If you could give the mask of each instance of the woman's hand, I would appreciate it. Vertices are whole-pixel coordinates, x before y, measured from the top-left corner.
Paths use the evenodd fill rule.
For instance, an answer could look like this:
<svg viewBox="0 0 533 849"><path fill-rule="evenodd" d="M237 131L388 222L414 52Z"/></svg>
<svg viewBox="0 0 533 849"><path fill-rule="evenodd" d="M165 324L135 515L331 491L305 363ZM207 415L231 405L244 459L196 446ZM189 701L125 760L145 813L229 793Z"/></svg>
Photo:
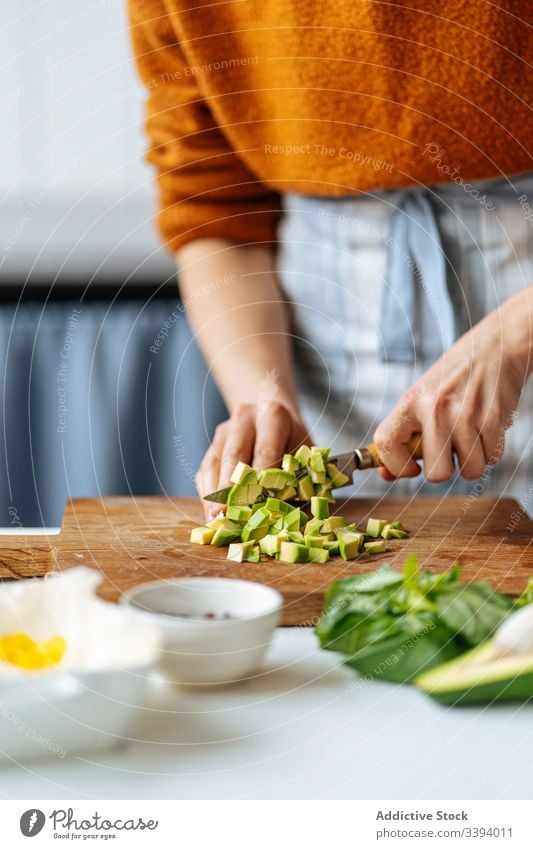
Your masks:
<svg viewBox="0 0 533 849"><path fill-rule="evenodd" d="M506 429L510 427L524 386L533 367L533 286L506 301L498 310L491 313L460 339L402 396L395 409L377 428L374 439L385 466L382 473L386 480L419 475L420 467L411 457L406 445L412 434L421 431L425 478L437 483L449 479L455 471L454 453L462 474L467 480L480 477L486 465L495 465L503 454Z"/></svg>
<svg viewBox="0 0 533 849"><path fill-rule="evenodd" d="M245 403L238 406L230 419L218 426L212 443L205 455L196 477L197 488L201 496L222 488L228 485L230 476L237 462L241 460L259 468L278 466L281 461L283 453L293 451L301 444L309 441L308 434L301 420L283 404L275 401L270 401L258 405ZM204 502L206 518L213 518L221 509L220 505L209 502Z"/></svg>

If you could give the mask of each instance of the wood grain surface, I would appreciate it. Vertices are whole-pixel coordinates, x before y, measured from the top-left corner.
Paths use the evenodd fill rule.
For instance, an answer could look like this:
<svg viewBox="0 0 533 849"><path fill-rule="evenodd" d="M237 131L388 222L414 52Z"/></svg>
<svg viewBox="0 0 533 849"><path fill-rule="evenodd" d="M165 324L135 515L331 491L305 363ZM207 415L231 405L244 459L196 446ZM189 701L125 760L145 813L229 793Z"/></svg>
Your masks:
<svg viewBox="0 0 533 849"><path fill-rule="evenodd" d="M386 554L346 562L336 558L327 564L287 564L273 560L256 564L238 564L226 560L226 550L189 544L190 529L202 522L201 504L196 498L117 497L100 499L80 499L67 503L60 536L7 538L0 545L0 577L23 577L42 574L51 569L61 570L84 564L101 570L103 581L99 592L105 599L116 600L122 591L132 586L152 580L197 575L234 577L264 582L277 588L284 595L283 623L289 625L313 624L320 612L324 591L331 581L353 574L373 570L386 560L399 568L407 553L418 553L422 565L433 571L440 571L459 561L464 580L487 579L502 591L514 594L521 592L533 570L533 523L515 501L506 499L447 497L412 498L354 499L336 505L337 511L364 526L367 516L402 520L412 533L406 541L388 541Z"/></svg>

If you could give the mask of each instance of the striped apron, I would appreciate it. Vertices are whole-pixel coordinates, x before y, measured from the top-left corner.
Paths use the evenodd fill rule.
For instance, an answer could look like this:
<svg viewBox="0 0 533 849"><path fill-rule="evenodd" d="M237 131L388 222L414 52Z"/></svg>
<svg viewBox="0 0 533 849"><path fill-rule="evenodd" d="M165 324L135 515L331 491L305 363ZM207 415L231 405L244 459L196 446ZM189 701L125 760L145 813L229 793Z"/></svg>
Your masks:
<svg viewBox="0 0 533 849"><path fill-rule="evenodd" d="M284 196L284 212L280 226L277 266L280 281L291 308L296 370L303 414L315 442L343 451L372 440L377 425L395 406L403 392L429 368L455 340L512 295L533 283L533 174L462 185L452 184L416 189L392 190L334 199L290 194ZM352 493L361 495L414 494L514 495L533 513L533 380L525 388L514 424L507 434L505 455L498 466L487 470L478 481L466 481L458 475L444 484L431 484L421 478L388 483L376 474L359 474Z"/></svg>

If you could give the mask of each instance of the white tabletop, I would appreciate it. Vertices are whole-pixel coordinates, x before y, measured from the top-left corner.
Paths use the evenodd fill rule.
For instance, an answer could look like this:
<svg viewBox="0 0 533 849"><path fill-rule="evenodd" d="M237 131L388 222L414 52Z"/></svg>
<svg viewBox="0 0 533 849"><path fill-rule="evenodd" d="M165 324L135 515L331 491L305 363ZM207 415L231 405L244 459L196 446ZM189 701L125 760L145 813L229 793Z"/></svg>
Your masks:
<svg viewBox="0 0 533 849"><path fill-rule="evenodd" d="M354 672L341 666L338 655L318 650L313 632L303 629L280 629L260 671L245 683L217 689L180 689L160 682L155 684L150 708L144 711L135 734L139 742L89 757L35 762L21 766L0 768L0 797L16 799L149 799L270 799L274 798L385 799L528 799L533 789L533 705L522 705L445 709L406 686L360 682Z"/></svg>

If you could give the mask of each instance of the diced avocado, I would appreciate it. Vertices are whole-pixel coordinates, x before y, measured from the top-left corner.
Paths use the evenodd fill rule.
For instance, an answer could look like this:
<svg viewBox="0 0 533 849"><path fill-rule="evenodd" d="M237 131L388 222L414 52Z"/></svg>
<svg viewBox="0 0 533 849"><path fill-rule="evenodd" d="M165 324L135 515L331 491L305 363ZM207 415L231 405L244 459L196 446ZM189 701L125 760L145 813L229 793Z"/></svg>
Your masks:
<svg viewBox="0 0 533 849"><path fill-rule="evenodd" d="M297 457L286 453L283 457L282 464L282 468L284 471L293 473L299 470L300 466Z"/></svg>
<svg viewBox="0 0 533 849"><path fill-rule="evenodd" d="M305 501L310 501L314 494L314 486L312 481L310 475L306 475L298 480L298 496L300 500Z"/></svg>
<svg viewBox="0 0 533 849"><path fill-rule="evenodd" d="M489 703L502 700L533 700L533 654L511 655L496 655L493 648L493 641L491 640L452 660L431 669L416 678L413 683L421 690L445 705L477 703Z"/></svg>
<svg viewBox="0 0 533 849"><path fill-rule="evenodd" d="M324 541L323 547L329 552L330 556L335 556L339 554L340 548L338 540L333 541Z"/></svg>
<svg viewBox="0 0 533 849"><path fill-rule="evenodd" d="M402 531L407 532L407 530L404 526L401 521L396 520L389 524L391 528L394 529Z"/></svg>
<svg viewBox="0 0 533 849"><path fill-rule="evenodd" d="M294 508L291 512L285 515L283 519L283 526L285 530L292 531L300 531L300 516L301 512L299 508Z"/></svg>
<svg viewBox="0 0 533 849"><path fill-rule="evenodd" d="M324 473L324 478L325 474L326 468L322 454L320 449L312 448L308 464L311 471Z"/></svg>
<svg viewBox="0 0 533 849"><path fill-rule="evenodd" d="M241 461L239 461L235 467L230 477L230 482L234 484L242 484L245 480L248 475L253 471L250 465Z"/></svg>
<svg viewBox="0 0 533 849"><path fill-rule="evenodd" d="M320 548L324 548L324 537L317 535L316 536L310 535L304 535L304 544L309 547Z"/></svg>
<svg viewBox="0 0 533 849"><path fill-rule="evenodd" d="M366 535L375 538L379 538L383 529L387 523L386 520L382 520L373 518L369 518L367 524Z"/></svg>
<svg viewBox="0 0 533 849"><path fill-rule="evenodd" d="M309 561L309 550L307 546L292 542L282 542L280 548L280 560L289 563L301 563Z"/></svg>
<svg viewBox="0 0 533 849"><path fill-rule="evenodd" d="M284 528L283 520L283 516L280 516L271 526L271 531L277 533L283 530Z"/></svg>
<svg viewBox="0 0 533 849"><path fill-rule="evenodd" d="M203 545L209 545L215 533L215 529L209 527L203 526L201 527L197 527L191 530L190 541L191 543Z"/></svg>
<svg viewBox="0 0 533 849"><path fill-rule="evenodd" d="M288 531L288 540L302 544L304 544L304 534L299 531Z"/></svg>
<svg viewBox="0 0 533 849"><path fill-rule="evenodd" d="M391 525L387 523L383 528L381 532L381 535L382 539L387 540L391 538L390 535Z"/></svg>
<svg viewBox="0 0 533 849"><path fill-rule="evenodd" d="M279 499L285 501L289 501L295 498L297 494L297 490L294 485L290 485L279 491L277 494Z"/></svg>
<svg viewBox="0 0 533 849"><path fill-rule="evenodd" d="M399 539L403 539L408 538L409 535L407 531L398 529L391 526L389 530L389 538Z"/></svg>
<svg viewBox="0 0 533 849"><path fill-rule="evenodd" d="M279 535L268 534L262 538L259 542L259 546L262 553L268 555L272 557L280 551L281 540Z"/></svg>
<svg viewBox="0 0 533 849"><path fill-rule="evenodd" d="M298 460L300 467L305 467L308 463L311 453L311 449L306 445L302 445L296 450L294 457Z"/></svg>
<svg viewBox="0 0 533 849"><path fill-rule="evenodd" d="M262 493L262 487L258 484L250 483L252 484L236 484L232 486L228 494L227 504L230 506L242 506L251 505L255 503Z"/></svg>
<svg viewBox="0 0 533 849"><path fill-rule="evenodd" d="M268 534L269 530L269 525L265 524L254 528L249 527L246 525L242 528L241 537L242 541L249 541L251 540L258 541Z"/></svg>
<svg viewBox="0 0 533 849"><path fill-rule="evenodd" d="M312 514L314 518L319 519L326 520L329 516L329 505L327 499L322 497L317 496L313 496L311 500L310 508Z"/></svg>
<svg viewBox="0 0 533 849"><path fill-rule="evenodd" d="M247 522L252 515L252 511L251 507L245 506L230 505L227 508L226 514L227 518L233 520L237 522Z"/></svg>
<svg viewBox="0 0 533 849"><path fill-rule="evenodd" d="M235 562L242 563L253 546L253 541L248 541L246 542L239 542L231 543L228 550L227 559Z"/></svg>
<svg viewBox="0 0 533 849"><path fill-rule="evenodd" d="M262 470L259 475L259 482L264 489L273 490L281 490L288 486L293 484L294 480L294 474L280 469L273 468Z"/></svg>
<svg viewBox="0 0 533 849"><path fill-rule="evenodd" d="M380 554L386 552L385 540L382 539L364 543L364 548L367 553L371 555Z"/></svg>
<svg viewBox="0 0 533 849"><path fill-rule="evenodd" d="M322 532L327 533L332 532L338 528L345 527L346 523L344 518L340 516L332 516L325 520L322 526Z"/></svg>
<svg viewBox="0 0 533 849"><path fill-rule="evenodd" d="M339 550L340 556L345 560L355 559L359 553L359 541L356 539L352 539L345 537L341 537L339 540Z"/></svg>
<svg viewBox="0 0 533 849"><path fill-rule="evenodd" d="M314 518L306 522L305 526L304 531L306 535L316 535L320 534L323 529L324 522L319 519Z"/></svg>
<svg viewBox="0 0 533 849"><path fill-rule="evenodd" d="M260 551L259 546L254 546L247 554L245 558L246 562L256 563L260 562Z"/></svg>
<svg viewBox="0 0 533 849"><path fill-rule="evenodd" d="M308 549L309 553L309 562L326 563L329 559L329 554L328 550L314 547L311 547Z"/></svg>
<svg viewBox="0 0 533 849"><path fill-rule="evenodd" d="M216 529L210 544L216 547L220 547L227 546L231 543L237 540L240 540L242 530L241 526L230 520L226 519L220 527Z"/></svg>
<svg viewBox="0 0 533 849"><path fill-rule="evenodd" d="M215 530L223 525L227 517L221 512L215 517L213 519L206 523L206 527L210 528Z"/></svg>
<svg viewBox="0 0 533 849"><path fill-rule="evenodd" d="M317 454L317 453L321 455L323 460L326 461L329 456L331 448L327 447L326 448L322 447L313 445L311 448L311 454Z"/></svg>
<svg viewBox="0 0 533 849"><path fill-rule="evenodd" d="M272 523L270 511L263 505L253 513L246 523L245 527L251 529L258 528Z"/></svg>
<svg viewBox="0 0 533 849"><path fill-rule="evenodd" d="M264 505L267 510L284 514L290 512L291 508L292 509L290 505L278 498L268 497Z"/></svg>
<svg viewBox="0 0 533 849"><path fill-rule="evenodd" d="M332 463L326 463L326 471L332 483L334 488L342 487L350 483L350 478L342 472Z"/></svg>
<svg viewBox="0 0 533 849"><path fill-rule="evenodd" d="M325 471L317 471L311 468L310 471L310 476L313 483L316 484L323 485L325 482Z"/></svg>

